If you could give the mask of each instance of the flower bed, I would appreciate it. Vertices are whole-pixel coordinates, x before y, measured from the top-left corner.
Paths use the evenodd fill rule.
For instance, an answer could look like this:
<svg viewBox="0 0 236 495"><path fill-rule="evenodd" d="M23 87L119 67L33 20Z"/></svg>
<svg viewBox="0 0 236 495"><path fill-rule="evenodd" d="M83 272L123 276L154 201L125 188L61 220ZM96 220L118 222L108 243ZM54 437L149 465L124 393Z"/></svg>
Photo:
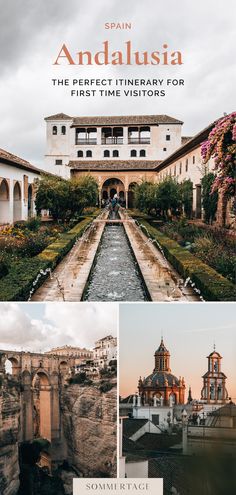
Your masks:
<svg viewBox="0 0 236 495"><path fill-rule="evenodd" d="M181 221L177 222L171 222L160 226L160 231L172 239L177 241L180 245L189 251L229 280L235 283L236 256L235 255L235 240L228 237L219 229L208 229L197 226L193 224L189 224L185 221Z"/></svg>
<svg viewBox="0 0 236 495"><path fill-rule="evenodd" d="M201 295L207 300L212 301L235 301L236 295L235 285L218 273L187 250L182 247L176 242L168 237L144 220L141 220L140 227L146 235L149 234L152 239L156 239L162 248L167 259L176 269L184 279L190 278L195 283L197 288L201 291Z"/></svg>
<svg viewBox="0 0 236 495"><path fill-rule="evenodd" d="M39 254L35 256L17 260L10 265L8 272L0 281L0 301L24 301L28 299L34 282L40 273L40 276L33 288L36 288L40 286L48 275L50 273L46 269L54 269L57 264L71 248L76 240L81 236L85 230L93 220L94 216L86 217L80 221L77 225L67 232L62 233L59 238L50 244Z"/></svg>

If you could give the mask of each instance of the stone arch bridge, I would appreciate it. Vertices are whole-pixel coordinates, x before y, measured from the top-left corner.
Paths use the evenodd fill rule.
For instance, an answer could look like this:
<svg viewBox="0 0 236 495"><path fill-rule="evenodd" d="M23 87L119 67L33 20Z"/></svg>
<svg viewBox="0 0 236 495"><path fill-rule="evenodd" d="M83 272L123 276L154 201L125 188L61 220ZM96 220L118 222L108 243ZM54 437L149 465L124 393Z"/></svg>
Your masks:
<svg viewBox="0 0 236 495"><path fill-rule="evenodd" d="M69 372L73 373L78 362L78 358L75 356L36 353L11 351L7 350L0 350L0 376L6 375L6 362L10 361L12 368L12 375L15 381L19 383L21 413L20 411L21 430L20 441L29 441L39 437L46 438L51 442L60 440L61 436L60 395L60 391Z"/></svg>

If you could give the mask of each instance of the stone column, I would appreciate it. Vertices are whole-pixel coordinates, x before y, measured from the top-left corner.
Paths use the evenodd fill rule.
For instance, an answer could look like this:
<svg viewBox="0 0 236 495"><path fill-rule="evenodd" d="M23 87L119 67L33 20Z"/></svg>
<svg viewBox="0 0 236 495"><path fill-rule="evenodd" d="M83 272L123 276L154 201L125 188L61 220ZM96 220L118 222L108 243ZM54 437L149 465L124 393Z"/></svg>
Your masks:
<svg viewBox="0 0 236 495"><path fill-rule="evenodd" d="M137 396L133 395L133 407L137 406L136 405L136 397Z"/></svg>
<svg viewBox="0 0 236 495"><path fill-rule="evenodd" d="M125 208L128 208L128 192L129 191L125 190Z"/></svg>
<svg viewBox="0 0 236 495"><path fill-rule="evenodd" d="M126 145L128 144L128 127L126 126L124 127L123 128L123 144Z"/></svg>
<svg viewBox="0 0 236 495"><path fill-rule="evenodd" d="M139 395L137 398L137 407L141 407L141 398Z"/></svg>
<svg viewBox="0 0 236 495"><path fill-rule="evenodd" d="M59 396L59 392L58 385L53 385L51 391L51 440L60 438L60 413Z"/></svg>
<svg viewBox="0 0 236 495"><path fill-rule="evenodd" d="M101 127L98 127L97 130L97 145L101 145Z"/></svg>
<svg viewBox="0 0 236 495"><path fill-rule="evenodd" d="M21 441L29 441L33 439L34 438L33 423L33 399L32 395L31 384L27 385L29 384L23 386L23 391L21 395L21 422L22 426L21 433Z"/></svg>
<svg viewBox="0 0 236 495"><path fill-rule="evenodd" d="M154 396L154 407L157 407L157 398L158 397Z"/></svg>

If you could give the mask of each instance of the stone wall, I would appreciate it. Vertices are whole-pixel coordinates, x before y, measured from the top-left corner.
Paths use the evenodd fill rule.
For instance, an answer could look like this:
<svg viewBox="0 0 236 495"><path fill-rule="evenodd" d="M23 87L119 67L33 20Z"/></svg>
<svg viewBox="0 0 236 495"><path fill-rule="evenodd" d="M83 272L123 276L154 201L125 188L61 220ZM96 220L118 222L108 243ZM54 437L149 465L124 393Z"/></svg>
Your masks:
<svg viewBox="0 0 236 495"><path fill-rule="evenodd" d="M19 425L20 415L20 402L19 393L12 380L7 378L3 380L2 376L0 376L0 457L0 495L16 495L19 487L19 473L18 450Z"/></svg>
<svg viewBox="0 0 236 495"><path fill-rule="evenodd" d="M68 454L68 461L80 476L91 477L116 477L116 436L117 432L116 413L116 385L113 378L113 388L106 392L101 392L99 383L88 386L83 386L76 384L70 385L64 389L61 402L62 406L62 418L63 428Z"/></svg>

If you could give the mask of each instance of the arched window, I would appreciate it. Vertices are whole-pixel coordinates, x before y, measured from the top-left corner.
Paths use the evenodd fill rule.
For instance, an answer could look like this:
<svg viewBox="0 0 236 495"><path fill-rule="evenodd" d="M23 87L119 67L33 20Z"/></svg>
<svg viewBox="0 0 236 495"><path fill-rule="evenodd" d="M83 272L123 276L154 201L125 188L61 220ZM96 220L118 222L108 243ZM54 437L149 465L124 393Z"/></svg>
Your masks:
<svg viewBox="0 0 236 495"><path fill-rule="evenodd" d="M132 157L136 157L137 155L137 151L135 150L131 150L130 155Z"/></svg>
<svg viewBox="0 0 236 495"><path fill-rule="evenodd" d="M146 150L141 149L140 152L140 157L145 157L146 155Z"/></svg>
<svg viewBox="0 0 236 495"><path fill-rule="evenodd" d="M119 157L119 151L117 150L113 150L113 157Z"/></svg>
<svg viewBox="0 0 236 495"><path fill-rule="evenodd" d="M86 153L86 157L92 157L92 151L91 150L87 150Z"/></svg>
<svg viewBox="0 0 236 495"><path fill-rule="evenodd" d="M110 151L108 150L104 150L104 157L110 157Z"/></svg>
<svg viewBox="0 0 236 495"><path fill-rule="evenodd" d="M78 150L77 153L77 157L83 157L83 151L82 150Z"/></svg>
<svg viewBox="0 0 236 495"><path fill-rule="evenodd" d="M57 126L53 126L52 131L53 135L57 135Z"/></svg>
<svg viewBox="0 0 236 495"><path fill-rule="evenodd" d="M66 135L66 126L62 126L61 129L61 133L62 135Z"/></svg>

